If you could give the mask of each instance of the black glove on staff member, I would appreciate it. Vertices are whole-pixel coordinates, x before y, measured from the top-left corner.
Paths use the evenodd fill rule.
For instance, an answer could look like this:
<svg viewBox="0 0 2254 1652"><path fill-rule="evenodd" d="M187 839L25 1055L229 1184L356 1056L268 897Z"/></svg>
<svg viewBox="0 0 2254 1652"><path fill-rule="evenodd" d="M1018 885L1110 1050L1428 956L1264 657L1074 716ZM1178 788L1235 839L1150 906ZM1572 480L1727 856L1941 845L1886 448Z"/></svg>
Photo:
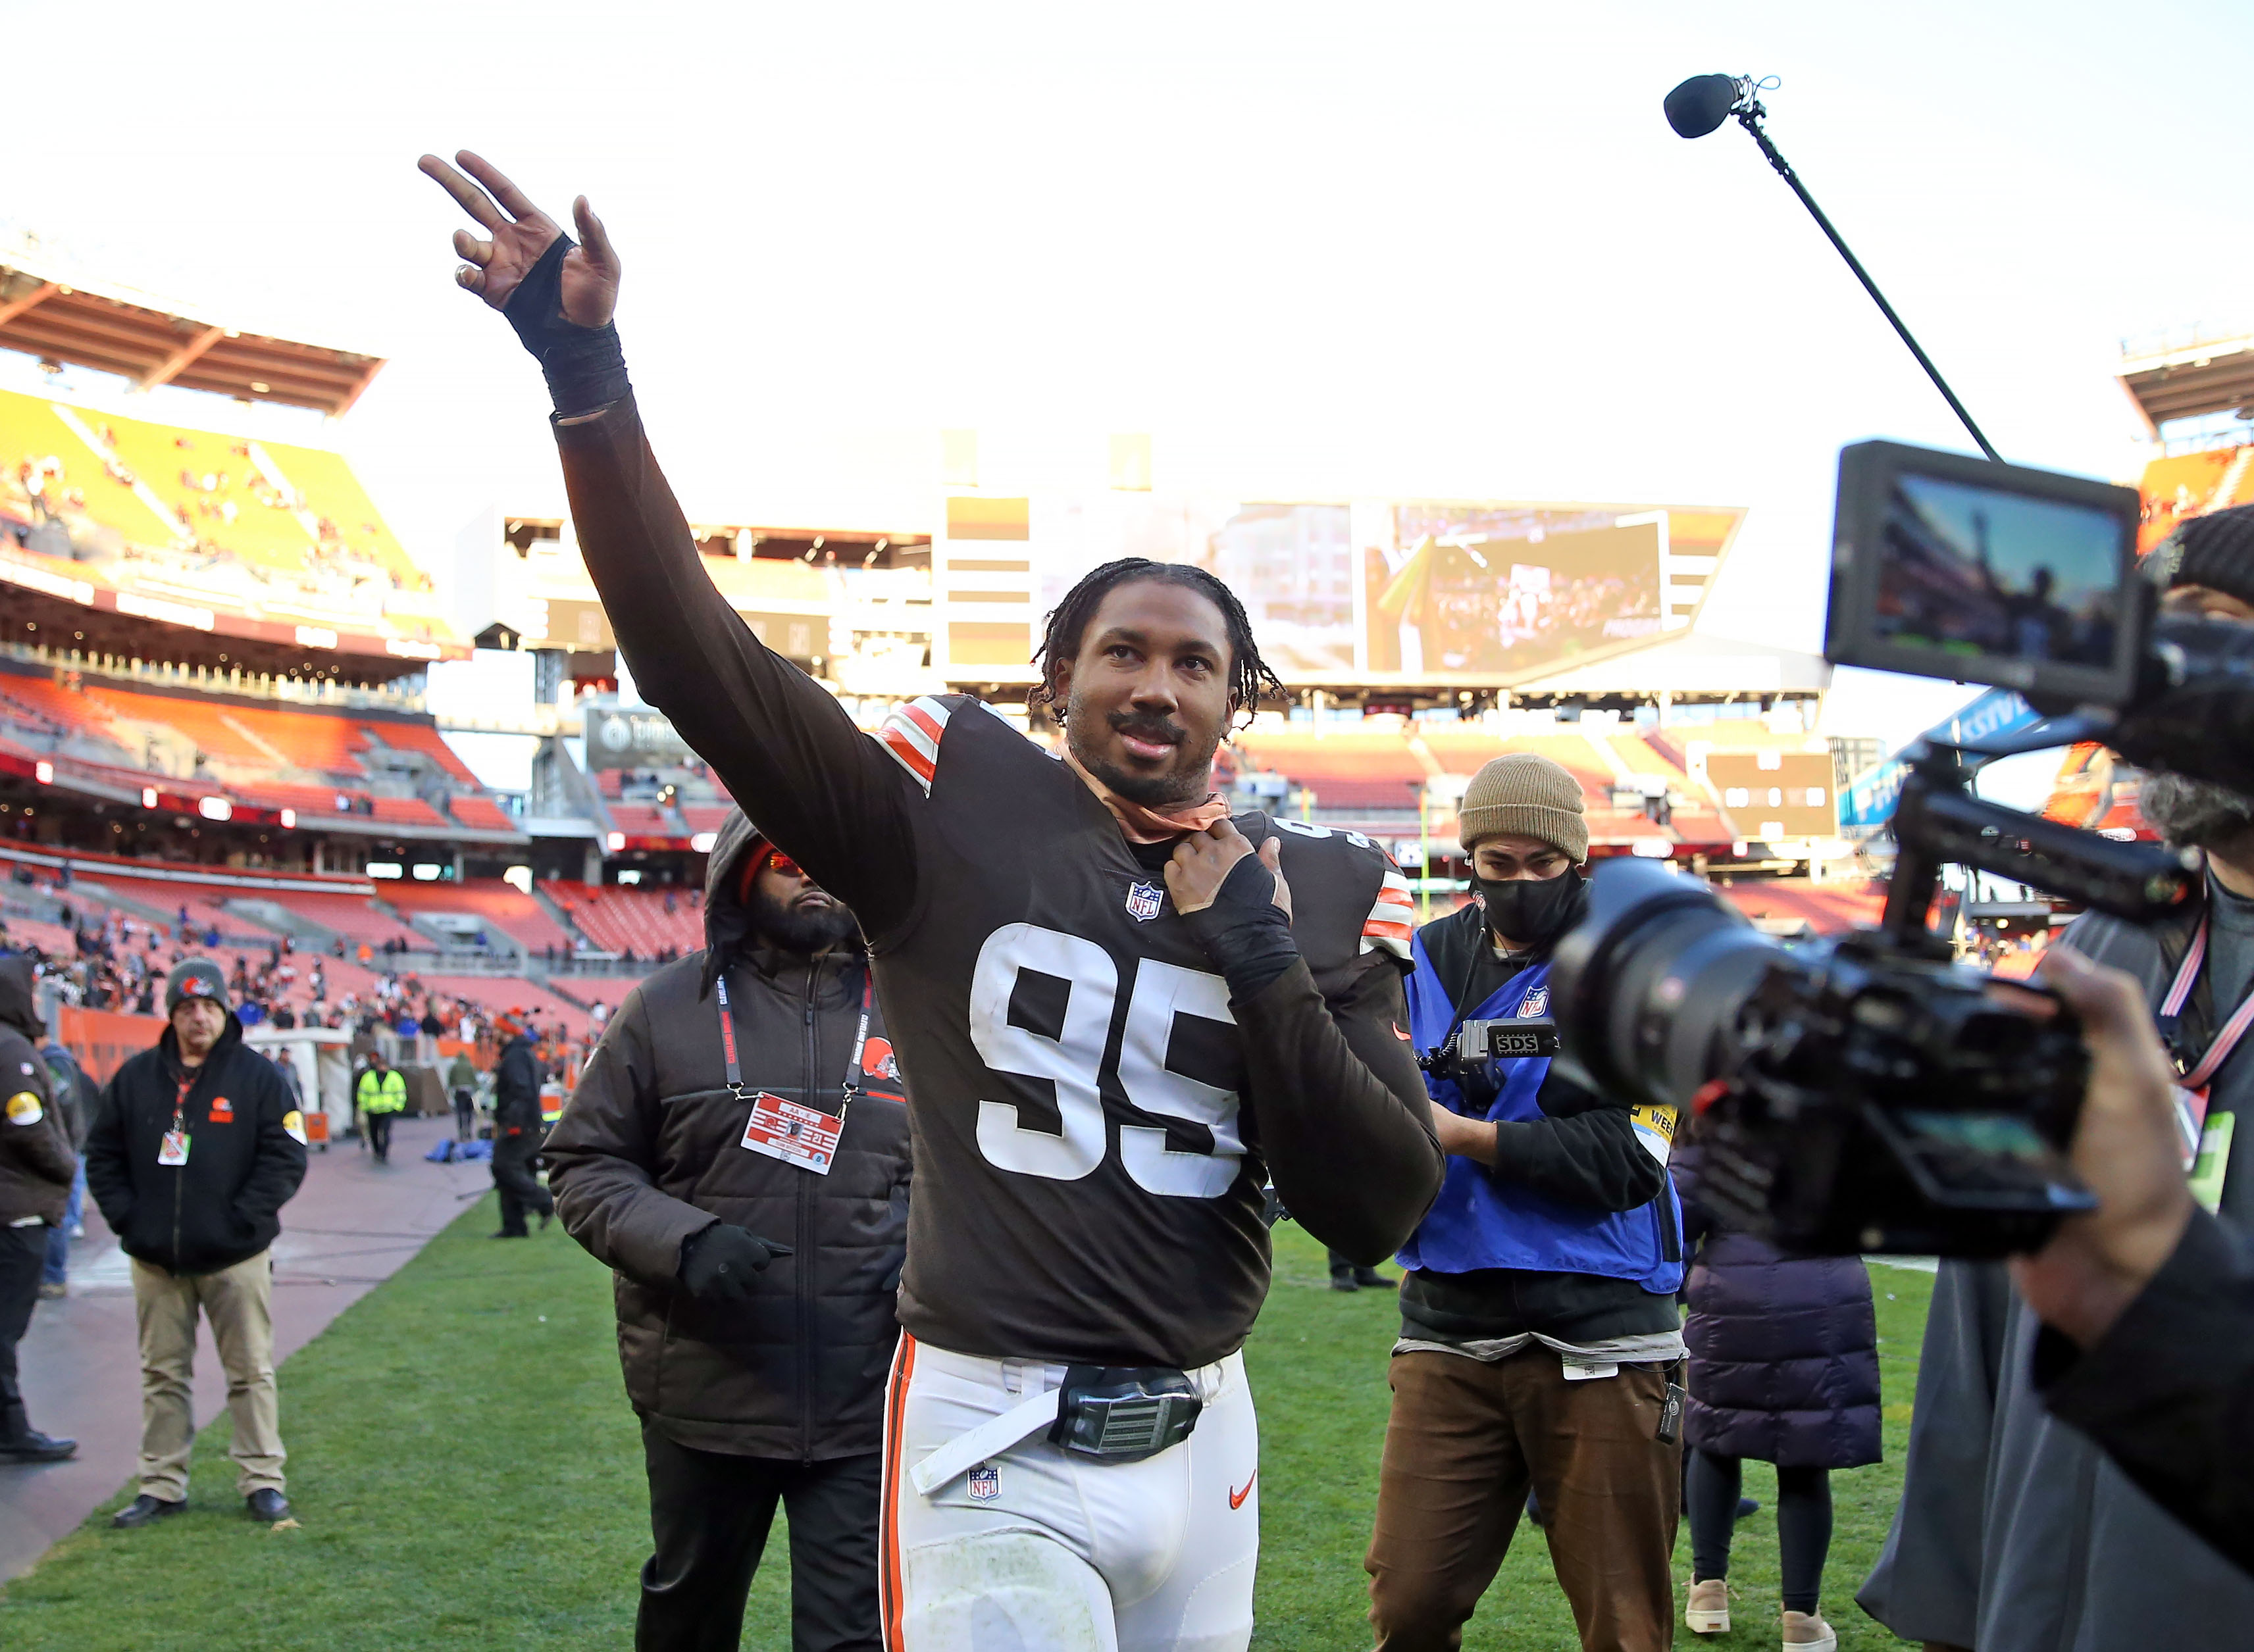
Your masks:
<svg viewBox="0 0 2254 1652"><path fill-rule="evenodd" d="M763 1239L741 1227L718 1222L694 1235L682 1244L679 1278L683 1287L700 1300L714 1304L741 1304L752 1295L752 1277L767 1268L775 1258L794 1254L791 1247Z"/></svg>

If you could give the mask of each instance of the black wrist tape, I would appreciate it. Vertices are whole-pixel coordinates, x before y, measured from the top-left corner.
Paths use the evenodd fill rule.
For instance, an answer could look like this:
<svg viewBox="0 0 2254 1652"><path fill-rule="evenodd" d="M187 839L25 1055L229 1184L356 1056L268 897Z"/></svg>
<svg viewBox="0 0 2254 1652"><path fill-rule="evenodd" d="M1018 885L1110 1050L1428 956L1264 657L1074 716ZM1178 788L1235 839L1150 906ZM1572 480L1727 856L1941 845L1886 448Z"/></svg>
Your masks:
<svg viewBox="0 0 2254 1652"><path fill-rule="evenodd" d="M568 234L559 234L519 283L503 306L503 314L543 371L556 413L567 415L595 410L625 398L632 391L614 323L593 329L571 324L562 313L561 274L565 256L575 244Z"/></svg>
<svg viewBox="0 0 2254 1652"><path fill-rule="evenodd" d="M1254 854L1241 858L1218 889L1213 904L1184 917L1191 933L1222 972L1234 1001L1254 996L1284 973L1299 956L1286 914L1274 903L1275 875Z"/></svg>

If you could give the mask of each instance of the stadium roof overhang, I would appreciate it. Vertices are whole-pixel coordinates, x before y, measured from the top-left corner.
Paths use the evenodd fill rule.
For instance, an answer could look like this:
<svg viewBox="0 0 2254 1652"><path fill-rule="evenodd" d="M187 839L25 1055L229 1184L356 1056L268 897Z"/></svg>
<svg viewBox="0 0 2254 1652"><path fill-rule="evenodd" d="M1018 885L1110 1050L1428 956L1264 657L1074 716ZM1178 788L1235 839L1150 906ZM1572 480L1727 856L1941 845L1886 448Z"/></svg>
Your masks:
<svg viewBox="0 0 2254 1652"><path fill-rule="evenodd" d="M87 281L66 259L24 236L0 244L0 348L116 375L145 390L169 384L244 400L304 407L339 417L355 403L386 363L376 355L252 332L116 284Z"/></svg>
<svg viewBox="0 0 2254 1652"><path fill-rule="evenodd" d="M2254 407L2254 332L2204 338L2194 332L2188 339L2124 351L2119 379L2152 436L2158 437L2160 426L2175 421Z"/></svg>

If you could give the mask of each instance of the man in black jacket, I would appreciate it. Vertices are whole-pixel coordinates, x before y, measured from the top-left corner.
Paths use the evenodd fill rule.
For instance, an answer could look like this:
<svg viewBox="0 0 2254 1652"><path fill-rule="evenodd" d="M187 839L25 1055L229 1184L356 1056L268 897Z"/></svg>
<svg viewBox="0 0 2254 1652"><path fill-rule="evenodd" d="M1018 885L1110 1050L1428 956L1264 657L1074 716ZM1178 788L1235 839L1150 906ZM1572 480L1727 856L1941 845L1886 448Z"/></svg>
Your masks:
<svg viewBox="0 0 2254 1652"><path fill-rule="evenodd" d="M1442 1195L1403 1251L1402 1327L1389 1374L1394 1394L1368 1568L1380 1652L1452 1649L1505 1556L1530 1487L1537 1494L1554 1565L1589 1652L1648 1652L1672 1643L1671 1552L1679 1511L1679 1445L1662 1418L1684 1355L1675 1293L1682 1279L1680 1221L1664 1167L1675 1122L1668 1110L1629 1107L1585 1089L1541 1055L1435 1063L1426 1076L1438 1140L1450 1158ZM1467 1020L1546 1025L1553 949L1583 912L1587 834L1579 783L1562 766L1537 754L1508 754L1485 764L1465 794L1460 822L1480 900L1417 932L1408 995L1410 1037L1422 1052L1455 1048Z"/></svg>
<svg viewBox="0 0 2254 1652"><path fill-rule="evenodd" d="M878 1540L885 1370L899 1335L893 1300L904 1253L909 1173L906 1115L852 917L732 811L709 860L704 913L709 945L647 978L614 1016L545 1148L566 1230L613 1270L627 1393L642 1419L656 1551L643 1570L637 1647L732 1649L778 1498L786 1505L791 1534L794 1645L801 1649L878 1648ZM767 1115L796 1119L817 1141L841 1120L830 1158L788 1157L792 1139L760 1127Z"/></svg>
<svg viewBox="0 0 2254 1652"><path fill-rule="evenodd" d="M272 1523L288 1516L272 1347L270 1246L279 1231L278 1211L301 1185L307 1165L303 1119L271 1064L245 1045L218 965L198 957L174 968L165 988L169 1025L155 1048L125 1062L105 1089L86 1148L88 1188L131 1261L144 1389L139 1496L113 1518L116 1526L139 1526L184 1509L194 1430L190 1389L198 1311L208 1318L228 1379L238 1482L250 1517Z"/></svg>
<svg viewBox="0 0 2254 1652"><path fill-rule="evenodd" d="M76 1442L47 1437L30 1426L17 1376L16 1347L29 1324L38 1293L49 1231L63 1223L77 1164L51 1077L34 1042L44 1033L35 1007L32 963L22 955L0 956L0 1462L40 1462L68 1458Z"/></svg>
<svg viewBox="0 0 2254 1652"><path fill-rule="evenodd" d="M498 1017L497 1028L507 1038L495 1068L492 1173L499 1195L501 1226L493 1238L528 1237L525 1214L536 1211L544 1230L553 1217L556 1206L550 1191L540 1185L533 1168L541 1150L542 1119L540 1100L542 1073L530 1030L512 1014Z"/></svg>

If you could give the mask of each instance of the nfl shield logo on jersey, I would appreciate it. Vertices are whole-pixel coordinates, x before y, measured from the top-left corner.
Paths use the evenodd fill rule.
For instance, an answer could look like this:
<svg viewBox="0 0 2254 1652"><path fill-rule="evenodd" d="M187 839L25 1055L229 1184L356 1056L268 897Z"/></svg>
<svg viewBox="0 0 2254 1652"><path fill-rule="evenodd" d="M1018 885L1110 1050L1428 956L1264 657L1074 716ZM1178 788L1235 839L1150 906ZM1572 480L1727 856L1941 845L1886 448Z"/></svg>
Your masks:
<svg viewBox="0 0 2254 1652"><path fill-rule="evenodd" d="M1539 1017L1546 1013L1550 1000L1549 988L1545 986L1536 987L1528 993L1519 1013L1521 1018Z"/></svg>
<svg viewBox="0 0 2254 1652"><path fill-rule="evenodd" d="M1160 915L1165 895L1158 884L1138 882L1130 884L1125 900L1125 909L1129 915L1139 921L1150 921Z"/></svg>
<svg viewBox="0 0 2254 1652"><path fill-rule="evenodd" d="M999 1496L999 1469L990 1462L980 1464L970 1471L967 1479L968 1495L973 1502L990 1502Z"/></svg>

